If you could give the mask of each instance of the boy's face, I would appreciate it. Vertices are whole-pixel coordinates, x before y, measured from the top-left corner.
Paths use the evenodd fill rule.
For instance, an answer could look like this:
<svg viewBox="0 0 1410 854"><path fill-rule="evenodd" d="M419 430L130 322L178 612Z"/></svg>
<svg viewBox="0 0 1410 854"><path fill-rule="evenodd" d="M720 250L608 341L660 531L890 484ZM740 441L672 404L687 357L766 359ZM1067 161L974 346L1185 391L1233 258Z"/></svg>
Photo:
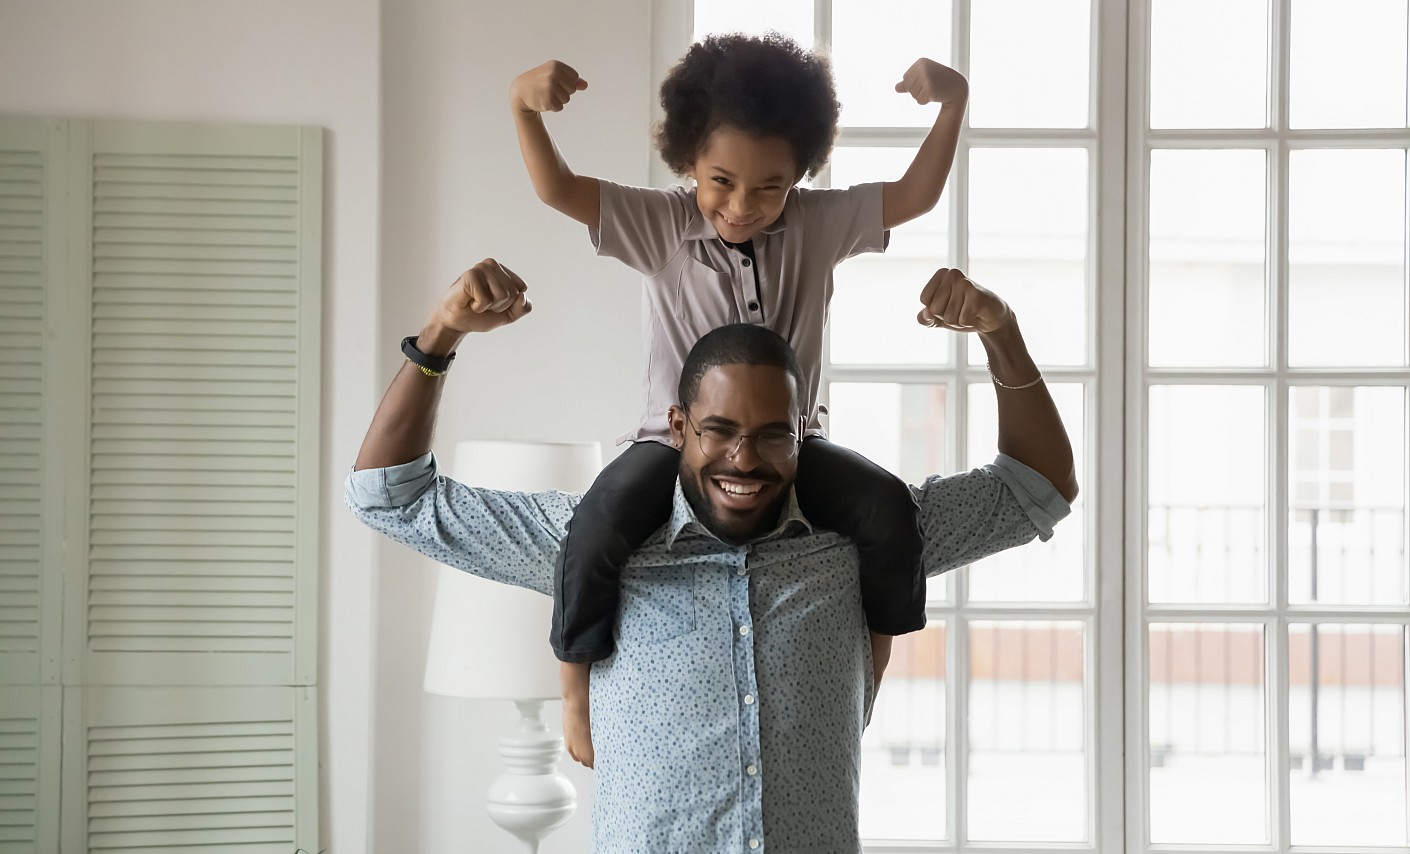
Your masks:
<svg viewBox="0 0 1410 854"><path fill-rule="evenodd" d="M749 241L778 219L782 212L788 191L800 178L791 144L781 137L757 137L729 127L720 127L709 136L702 151L686 174L697 182L697 205L703 216L713 224L722 239L733 244Z"/></svg>

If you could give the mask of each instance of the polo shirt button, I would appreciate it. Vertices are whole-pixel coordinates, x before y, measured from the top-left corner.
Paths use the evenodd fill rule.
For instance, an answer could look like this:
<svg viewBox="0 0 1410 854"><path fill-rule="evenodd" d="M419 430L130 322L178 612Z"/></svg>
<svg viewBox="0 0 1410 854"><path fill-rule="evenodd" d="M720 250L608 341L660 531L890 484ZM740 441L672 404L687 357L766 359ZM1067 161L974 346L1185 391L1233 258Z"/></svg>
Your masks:
<svg viewBox="0 0 1410 854"><path fill-rule="evenodd" d="M751 266L751 262L749 258L745 257L741 261L743 267L747 268Z"/></svg>
<svg viewBox="0 0 1410 854"><path fill-rule="evenodd" d="M755 838L751 838L748 843L750 849L757 849L760 844L759 840Z"/></svg>
<svg viewBox="0 0 1410 854"><path fill-rule="evenodd" d="M747 705L752 705L754 702L754 696L751 694L746 694L743 699L743 702Z"/></svg>
<svg viewBox="0 0 1410 854"><path fill-rule="evenodd" d="M759 303L751 301L748 305L748 309L753 312L757 312L759 309Z"/></svg>

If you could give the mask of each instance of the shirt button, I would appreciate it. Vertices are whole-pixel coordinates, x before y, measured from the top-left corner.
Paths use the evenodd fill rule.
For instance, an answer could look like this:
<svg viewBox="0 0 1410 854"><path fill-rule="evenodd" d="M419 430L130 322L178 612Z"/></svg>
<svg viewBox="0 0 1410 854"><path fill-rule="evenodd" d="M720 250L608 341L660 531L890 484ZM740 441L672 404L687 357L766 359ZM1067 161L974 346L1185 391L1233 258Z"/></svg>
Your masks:
<svg viewBox="0 0 1410 854"><path fill-rule="evenodd" d="M739 628L739 633L741 636L745 636L749 634L749 627L742 625Z"/></svg>
<svg viewBox="0 0 1410 854"><path fill-rule="evenodd" d="M737 576L743 576L747 575L747 569L743 567L737 569Z"/></svg>
<svg viewBox="0 0 1410 854"><path fill-rule="evenodd" d="M746 773L750 776L755 776L757 773L757 766L751 764L746 767Z"/></svg>
<svg viewBox="0 0 1410 854"><path fill-rule="evenodd" d="M754 696L751 694L746 694L743 699L744 703L747 705L752 705L754 702Z"/></svg>
<svg viewBox="0 0 1410 854"><path fill-rule="evenodd" d="M747 268L751 266L751 262L749 258L745 257L741 261L743 267Z"/></svg>
<svg viewBox="0 0 1410 854"><path fill-rule="evenodd" d="M751 301L748 305L748 309L752 312L757 312L759 309L759 303Z"/></svg>
<svg viewBox="0 0 1410 854"><path fill-rule="evenodd" d="M757 849L760 844L759 840L755 838L751 838L748 843L750 849Z"/></svg>

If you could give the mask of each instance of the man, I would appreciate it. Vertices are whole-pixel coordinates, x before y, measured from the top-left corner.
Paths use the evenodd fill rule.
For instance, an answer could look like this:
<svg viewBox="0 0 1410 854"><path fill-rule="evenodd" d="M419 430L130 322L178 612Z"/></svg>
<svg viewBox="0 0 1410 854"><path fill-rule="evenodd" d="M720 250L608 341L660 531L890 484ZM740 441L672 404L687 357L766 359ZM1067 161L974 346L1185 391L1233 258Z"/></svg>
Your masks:
<svg viewBox="0 0 1410 854"><path fill-rule="evenodd" d="M860 743L865 714L874 696L873 657L860 600L856 550L837 534L813 529L798 512L791 493L803 421L797 365L783 339L759 327L733 325L703 337L686 361L669 427L683 457L670 521L637 552L624 572L617 653L593 667L591 698L597 777L595 839L601 852L857 852ZM348 481L347 501L365 523L435 559L485 577L549 593L556 554L578 496L560 493L524 494L473 489L438 476L429 447L447 361L465 336L517 321L531 310L523 281L491 259L462 274L408 350L408 360L378 409ZM922 292L919 323L978 334L989 356L999 402L999 457L991 466L914 487L925 544L922 565L931 576L1050 532L1077 493L1070 443L1007 304L954 270L939 270Z"/></svg>

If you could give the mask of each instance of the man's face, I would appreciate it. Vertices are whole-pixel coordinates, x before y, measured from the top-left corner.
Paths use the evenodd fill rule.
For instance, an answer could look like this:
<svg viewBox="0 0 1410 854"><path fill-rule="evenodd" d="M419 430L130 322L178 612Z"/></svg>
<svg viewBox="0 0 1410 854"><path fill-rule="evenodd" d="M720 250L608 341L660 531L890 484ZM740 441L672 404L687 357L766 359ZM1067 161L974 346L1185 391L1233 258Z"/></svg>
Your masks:
<svg viewBox="0 0 1410 854"><path fill-rule="evenodd" d="M672 434L682 451L679 474L682 488L697 517L722 540L737 545L759 538L775 527L796 476L797 453L778 463L761 458L759 444L769 445L782 431L802 436L803 420L799 415L794 381L789 373L780 367L737 364L713 367L704 374L689 414L674 406L669 414ZM705 454L695 430L724 431L745 434L736 452L713 460Z"/></svg>
<svg viewBox="0 0 1410 854"><path fill-rule="evenodd" d="M700 154L687 172L697 183L697 204L703 216L713 224L721 238L732 243L742 243L750 240L778 219L783 210L788 191L799 179L791 144L781 137L757 137L729 127L721 127L712 132Z"/></svg>

